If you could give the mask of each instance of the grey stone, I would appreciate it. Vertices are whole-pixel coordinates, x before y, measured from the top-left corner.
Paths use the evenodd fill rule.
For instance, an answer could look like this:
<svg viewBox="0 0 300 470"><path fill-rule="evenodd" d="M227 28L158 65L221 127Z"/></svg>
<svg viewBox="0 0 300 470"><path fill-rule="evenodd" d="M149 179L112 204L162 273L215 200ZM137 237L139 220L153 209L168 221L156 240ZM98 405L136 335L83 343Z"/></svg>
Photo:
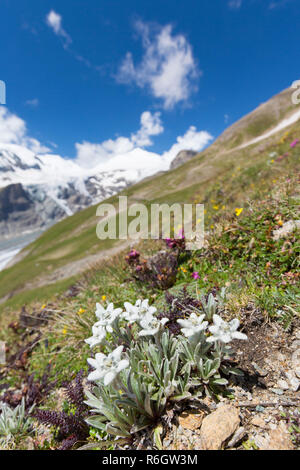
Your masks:
<svg viewBox="0 0 300 470"><path fill-rule="evenodd" d="M245 428L243 427L239 427L230 440L227 445L228 448L232 448L244 438L246 434Z"/></svg>
<svg viewBox="0 0 300 470"><path fill-rule="evenodd" d="M278 388L273 388L269 390L273 391L272 392L278 395L283 395L284 393L284 391L282 389Z"/></svg>
<svg viewBox="0 0 300 470"><path fill-rule="evenodd" d="M195 157L198 153L198 152L190 150L183 150L181 151L180 151L171 163L170 168L171 170L177 168L191 159Z"/></svg>

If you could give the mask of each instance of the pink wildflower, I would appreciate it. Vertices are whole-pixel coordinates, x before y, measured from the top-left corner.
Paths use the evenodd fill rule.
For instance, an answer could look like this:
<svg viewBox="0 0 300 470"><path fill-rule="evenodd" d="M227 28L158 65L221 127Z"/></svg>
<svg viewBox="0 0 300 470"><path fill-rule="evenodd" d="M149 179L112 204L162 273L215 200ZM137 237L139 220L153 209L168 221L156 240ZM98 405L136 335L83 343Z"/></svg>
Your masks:
<svg viewBox="0 0 300 470"><path fill-rule="evenodd" d="M290 145L291 148L293 148L299 143L299 139L295 139Z"/></svg>

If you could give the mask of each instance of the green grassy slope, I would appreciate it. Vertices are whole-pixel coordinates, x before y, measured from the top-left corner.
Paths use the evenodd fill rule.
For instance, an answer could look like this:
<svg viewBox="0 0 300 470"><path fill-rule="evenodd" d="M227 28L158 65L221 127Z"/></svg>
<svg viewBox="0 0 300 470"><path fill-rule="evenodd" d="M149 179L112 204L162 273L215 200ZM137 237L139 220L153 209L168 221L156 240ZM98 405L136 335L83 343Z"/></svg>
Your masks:
<svg viewBox="0 0 300 470"><path fill-rule="evenodd" d="M237 207L243 207L248 199L255 197L258 186L261 192L267 192L273 187L280 176L300 170L300 145L291 149L290 144L293 140L300 137L300 123L295 124L271 137L256 144L242 149L237 147L273 127L284 118L297 110L291 103L291 91L287 90L269 101L225 131L213 145L182 166L172 171L149 178L121 192L129 197L129 202L182 202L194 202L205 203L206 211L206 223L208 227L216 224L224 212L232 212ZM24 257L20 262L0 273L0 298L4 306L21 303L31 297L41 298L50 291L60 290L73 282L73 276L76 272L70 274L69 279L62 280L56 273L58 269L95 254L104 252L118 245L118 241L99 241L96 236L96 207L92 206L60 222L51 228L24 250ZM110 198L107 202L117 203L117 196ZM44 285L42 289L38 288L40 283ZM279 158L287 152L287 157Z"/></svg>

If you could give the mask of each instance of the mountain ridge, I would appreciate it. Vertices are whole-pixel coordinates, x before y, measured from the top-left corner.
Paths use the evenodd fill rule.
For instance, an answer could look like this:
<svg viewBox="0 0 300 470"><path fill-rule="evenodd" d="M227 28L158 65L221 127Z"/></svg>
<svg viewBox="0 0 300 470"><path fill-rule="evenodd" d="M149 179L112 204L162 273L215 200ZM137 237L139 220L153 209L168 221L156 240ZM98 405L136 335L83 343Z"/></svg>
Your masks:
<svg viewBox="0 0 300 470"><path fill-rule="evenodd" d="M0 236L9 237L19 235L26 230L34 231L51 225L61 219L115 194L153 172L151 169L120 169L108 170L99 166L92 169L84 169L71 160L64 159L58 155L50 154L37 155L25 147L13 144L0 144ZM6 198L9 190L12 198L21 190L28 202L28 206L21 211L11 203L8 208ZM5 218L1 216L1 208L6 204Z"/></svg>

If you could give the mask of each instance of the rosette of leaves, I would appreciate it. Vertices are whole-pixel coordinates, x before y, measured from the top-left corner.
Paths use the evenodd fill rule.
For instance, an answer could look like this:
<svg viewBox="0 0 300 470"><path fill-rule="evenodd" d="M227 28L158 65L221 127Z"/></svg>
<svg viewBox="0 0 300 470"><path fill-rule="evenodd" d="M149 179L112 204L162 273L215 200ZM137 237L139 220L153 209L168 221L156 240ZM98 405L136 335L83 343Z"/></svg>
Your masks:
<svg viewBox="0 0 300 470"><path fill-rule="evenodd" d="M31 408L27 414L25 407L25 402L24 397L20 404L14 408L12 408L5 403L0 403L0 445L4 447L14 443L15 438L19 439L29 434L32 430L32 420L29 415L32 410Z"/></svg>
<svg viewBox="0 0 300 470"><path fill-rule="evenodd" d="M138 342L128 351L129 369L121 373L117 381L106 387L100 384L93 388L93 393L87 392L88 399L86 403L94 414L86 420L89 425L116 436L129 437L133 434L156 422L163 414L169 401L179 401L191 397L188 371L181 375L178 348L178 340L166 331L162 334L159 347L151 340Z"/></svg>
<svg viewBox="0 0 300 470"><path fill-rule="evenodd" d="M201 299L202 308L204 312L206 315L207 320L211 321L214 315L218 313L218 312L221 306L222 307L226 300L226 288L222 288L220 292L218 293L216 292L214 296L213 293L210 293L206 296L202 296Z"/></svg>
<svg viewBox="0 0 300 470"><path fill-rule="evenodd" d="M168 318L158 319L155 315L157 310L143 301L138 301L136 305L126 304L127 311L114 319L110 336L104 345L109 355L97 354L105 363L110 380L103 379L103 366L98 364L97 360L93 360L93 367L100 367L98 375L90 374L89 379L97 384L88 394L86 403L94 414L85 420L88 424L110 435L129 439L134 434L150 425L155 426L164 414L168 405L173 402L198 398L205 394L215 397L225 391L228 382L225 376L237 372L229 367L231 356L231 351L227 343L238 336L246 339L245 335L237 332L239 324L238 320L234 320L229 324L215 314L213 326L207 319L205 313L198 315L195 311L179 321L181 332L176 336L167 329ZM121 342L127 346L122 352L125 367L119 370L109 357L125 346L117 346ZM131 324L124 327L124 319Z"/></svg>
<svg viewBox="0 0 300 470"><path fill-rule="evenodd" d="M190 386L195 389L194 395L201 396L204 394L215 397L225 392L225 388L228 384L228 380L223 376L236 375L241 375L240 370L225 365L227 360L231 358L231 349L223 345L214 345L206 341L205 332L203 331L188 338L180 337L180 359L183 364L182 372L188 371L190 378Z"/></svg>
<svg viewBox="0 0 300 470"><path fill-rule="evenodd" d="M206 295L202 295L200 299L196 298L188 292L186 286L180 290L176 296L167 291L165 295L166 305L163 312L159 313L158 318L166 317L169 321L166 326L172 334L179 334L181 328L177 320L183 319L190 315L194 311L199 313L204 312L207 320L212 321L213 315L220 311L226 299L226 291L223 287L219 293L216 289L214 289Z"/></svg>

